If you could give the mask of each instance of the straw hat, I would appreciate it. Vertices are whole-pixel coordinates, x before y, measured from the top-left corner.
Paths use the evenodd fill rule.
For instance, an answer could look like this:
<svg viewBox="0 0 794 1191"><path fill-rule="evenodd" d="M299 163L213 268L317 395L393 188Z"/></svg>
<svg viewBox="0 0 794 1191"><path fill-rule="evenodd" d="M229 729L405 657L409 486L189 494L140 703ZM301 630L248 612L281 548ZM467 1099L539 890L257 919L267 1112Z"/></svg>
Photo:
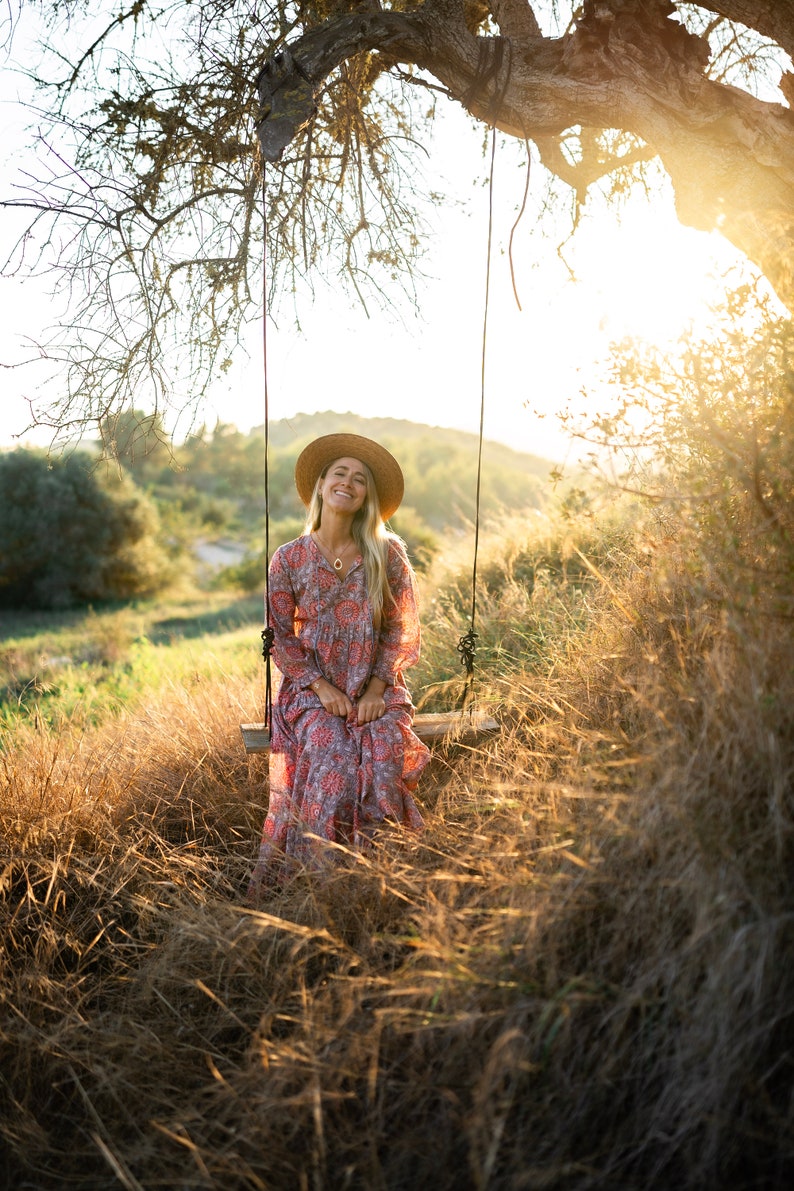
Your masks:
<svg viewBox="0 0 794 1191"><path fill-rule="evenodd" d="M385 521L394 514L401 503L404 491L404 481L401 469L395 458L383 447L371 439L351 433L337 433L320 437L303 449L296 463L295 480L298 493L304 505L308 507L317 480L325 467L337 459L347 457L356 459L366 464L372 473L376 486L381 517Z"/></svg>

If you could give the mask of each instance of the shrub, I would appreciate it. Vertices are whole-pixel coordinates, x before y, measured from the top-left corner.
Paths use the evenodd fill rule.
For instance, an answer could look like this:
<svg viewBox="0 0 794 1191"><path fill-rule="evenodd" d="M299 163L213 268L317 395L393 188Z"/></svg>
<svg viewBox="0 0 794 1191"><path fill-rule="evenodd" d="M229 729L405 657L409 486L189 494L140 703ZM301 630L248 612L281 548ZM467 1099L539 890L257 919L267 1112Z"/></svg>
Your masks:
<svg viewBox="0 0 794 1191"><path fill-rule="evenodd" d="M0 505L4 511L0 527L0 607L61 608L88 602L150 595L162 587L169 577L167 559L157 543L158 520L154 505L126 479L118 476L101 480L93 471L85 454L50 460L42 451L18 450L0 456Z"/></svg>

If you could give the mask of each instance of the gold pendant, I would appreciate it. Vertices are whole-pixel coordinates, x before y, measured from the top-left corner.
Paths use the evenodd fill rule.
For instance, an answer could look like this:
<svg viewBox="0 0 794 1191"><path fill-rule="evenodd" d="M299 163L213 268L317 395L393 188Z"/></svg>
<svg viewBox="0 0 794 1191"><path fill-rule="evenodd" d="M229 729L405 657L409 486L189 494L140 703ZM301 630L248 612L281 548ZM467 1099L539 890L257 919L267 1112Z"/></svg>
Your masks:
<svg viewBox="0 0 794 1191"><path fill-rule="evenodd" d="M341 572L343 565L341 558L338 557L334 559L333 566L337 572Z"/></svg>

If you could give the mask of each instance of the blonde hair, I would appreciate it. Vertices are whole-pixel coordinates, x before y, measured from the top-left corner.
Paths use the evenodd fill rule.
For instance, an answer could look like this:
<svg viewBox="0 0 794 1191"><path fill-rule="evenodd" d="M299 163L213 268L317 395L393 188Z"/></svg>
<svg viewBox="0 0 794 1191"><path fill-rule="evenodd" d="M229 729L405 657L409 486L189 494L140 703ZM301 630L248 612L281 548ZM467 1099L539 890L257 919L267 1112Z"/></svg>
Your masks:
<svg viewBox="0 0 794 1191"><path fill-rule="evenodd" d="M363 504L354 516L351 528L353 538L363 558L367 580L368 595L374 628L378 629L381 624L384 606L396 603L388 581L387 567L389 544L396 536L387 530L380 514L376 484L370 468L362 462L362 468L366 478L367 490ZM336 460L332 460L322 470L316 481L307 510L305 533L312 533L320 528L323 504L320 488L327 473Z"/></svg>

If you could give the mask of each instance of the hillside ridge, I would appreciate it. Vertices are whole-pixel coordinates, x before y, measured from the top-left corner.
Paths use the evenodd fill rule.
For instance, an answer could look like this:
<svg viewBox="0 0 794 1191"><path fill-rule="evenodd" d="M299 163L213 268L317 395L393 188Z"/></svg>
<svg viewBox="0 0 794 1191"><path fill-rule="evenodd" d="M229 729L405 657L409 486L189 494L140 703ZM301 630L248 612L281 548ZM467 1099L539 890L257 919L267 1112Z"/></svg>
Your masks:
<svg viewBox="0 0 794 1191"><path fill-rule="evenodd" d="M312 414L300 413L294 416L271 421L269 428L269 442L276 447L301 447L314 438L328 433L345 432L361 434L385 443L432 438L440 446L451 446L476 452L478 436L473 432L390 417L366 417L349 412L343 413L327 410ZM543 456L516 449L498 441L485 437L483 441L483 458L492 465L501 463L545 477L555 461ZM265 428L261 425L250 430L250 436L263 435Z"/></svg>

